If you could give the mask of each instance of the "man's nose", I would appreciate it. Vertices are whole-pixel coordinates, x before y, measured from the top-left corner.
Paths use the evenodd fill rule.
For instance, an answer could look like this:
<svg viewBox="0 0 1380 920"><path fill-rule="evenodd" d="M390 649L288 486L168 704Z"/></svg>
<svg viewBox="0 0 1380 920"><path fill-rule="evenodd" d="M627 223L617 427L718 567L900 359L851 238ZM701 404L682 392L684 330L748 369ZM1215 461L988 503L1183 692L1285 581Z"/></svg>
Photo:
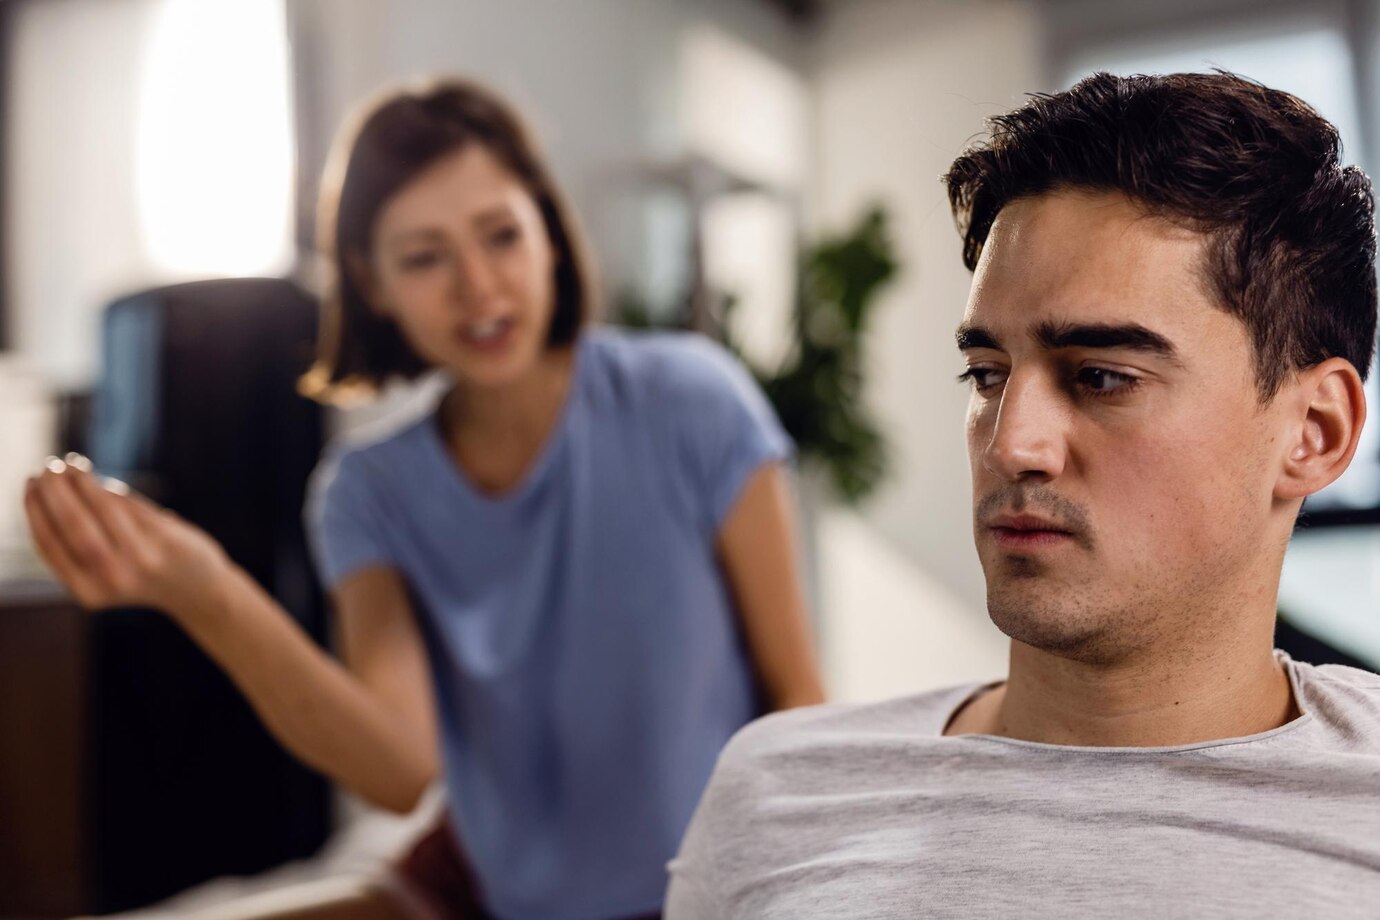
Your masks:
<svg viewBox="0 0 1380 920"><path fill-rule="evenodd" d="M1054 385L1036 375L1012 374L1003 388L989 440L983 452L983 465L992 474L1011 482L1031 479L1050 480L1062 474L1067 456L1068 408Z"/></svg>

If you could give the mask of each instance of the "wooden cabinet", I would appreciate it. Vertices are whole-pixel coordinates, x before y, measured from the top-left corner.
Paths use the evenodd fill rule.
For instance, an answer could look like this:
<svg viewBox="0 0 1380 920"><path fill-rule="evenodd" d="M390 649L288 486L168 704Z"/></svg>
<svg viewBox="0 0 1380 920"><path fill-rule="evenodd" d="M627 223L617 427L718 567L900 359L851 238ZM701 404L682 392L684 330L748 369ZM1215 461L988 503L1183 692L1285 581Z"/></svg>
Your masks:
<svg viewBox="0 0 1380 920"><path fill-rule="evenodd" d="M45 918L125 910L148 905L215 876L252 874L313 853L329 833L329 790L324 779L295 760L272 738L230 680L163 614L135 608L88 615L53 582L0 579L0 918Z"/></svg>
<svg viewBox="0 0 1380 920"><path fill-rule="evenodd" d="M0 917L62 917L90 909L90 851L86 832L88 740L88 616L51 582L31 581L0 581Z"/></svg>

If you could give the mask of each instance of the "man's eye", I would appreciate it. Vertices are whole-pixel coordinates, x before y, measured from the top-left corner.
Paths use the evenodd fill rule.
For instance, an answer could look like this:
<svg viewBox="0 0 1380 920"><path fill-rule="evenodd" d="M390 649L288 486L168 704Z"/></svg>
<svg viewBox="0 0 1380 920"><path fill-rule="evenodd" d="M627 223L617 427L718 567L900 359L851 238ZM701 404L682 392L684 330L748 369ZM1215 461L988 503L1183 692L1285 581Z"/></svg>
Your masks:
<svg viewBox="0 0 1380 920"><path fill-rule="evenodd" d="M977 391L984 392L1004 382L1006 374L1004 370L995 368L971 367L957 377L960 382L970 382Z"/></svg>
<svg viewBox="0 0 1380 920"><path fill-rule="evenodd" d="M1104 396L1125 394L1139 385L1141 380L1133 376L1099 367L1087 367L1079 370L1076 376L1076 381L1080 388L1096 396Z"/></svg>

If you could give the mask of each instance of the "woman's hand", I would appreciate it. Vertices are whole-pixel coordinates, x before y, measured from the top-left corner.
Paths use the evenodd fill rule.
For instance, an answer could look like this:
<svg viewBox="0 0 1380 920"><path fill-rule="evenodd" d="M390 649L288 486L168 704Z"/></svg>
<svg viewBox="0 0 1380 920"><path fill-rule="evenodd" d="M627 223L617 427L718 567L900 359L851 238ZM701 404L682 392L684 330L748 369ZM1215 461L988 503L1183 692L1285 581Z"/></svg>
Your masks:
<svg viewBox="0 0 1380 920"><path fill-rule="evenodd" d="M406 812L438 772L438 751L426 674L424 645L414 621L402 577L381 569L365 570L351 577L351 606L368 614L369 622L354 635L366 647L355 659L359 674L346 671L308 636L299 623L228 557L204 531L116 484L103 485L84 458L69 455L67 462L52 460L46 472L28 481L24 503L35 544L45 562L85 608L125 606L162 608L242 691L272 734L296 756L373 803Z"/></svg>
<svg viewBox="0 0 1380 920"><path fill-rule="evenodd" d="M81 605L90 610L124 606L156 607L174 615L201 606L198 602L215 592L232 566L219 545L202 530L115 483L104 485L91 473L89 460L70 454L66 462L54 458L42 474L27 481L24 502L27 519L38 553L55 576L64 583Z"/></svg>

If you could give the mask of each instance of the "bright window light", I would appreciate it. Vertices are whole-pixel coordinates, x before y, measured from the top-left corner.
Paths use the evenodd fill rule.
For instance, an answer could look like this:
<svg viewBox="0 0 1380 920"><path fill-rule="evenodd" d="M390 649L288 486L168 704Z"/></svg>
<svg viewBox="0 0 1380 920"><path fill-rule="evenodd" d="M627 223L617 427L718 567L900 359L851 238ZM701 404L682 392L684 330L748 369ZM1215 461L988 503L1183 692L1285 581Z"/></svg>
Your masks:
<svg viewBox="0 0 1380 920"><path fill-rule="evenodd" d="M142 238L151 265L173 277L280 274L289 268L292 250L292 144L286 18L282 0L162 0L151 33L142 80L136 149L137 189Z"/></svg>

